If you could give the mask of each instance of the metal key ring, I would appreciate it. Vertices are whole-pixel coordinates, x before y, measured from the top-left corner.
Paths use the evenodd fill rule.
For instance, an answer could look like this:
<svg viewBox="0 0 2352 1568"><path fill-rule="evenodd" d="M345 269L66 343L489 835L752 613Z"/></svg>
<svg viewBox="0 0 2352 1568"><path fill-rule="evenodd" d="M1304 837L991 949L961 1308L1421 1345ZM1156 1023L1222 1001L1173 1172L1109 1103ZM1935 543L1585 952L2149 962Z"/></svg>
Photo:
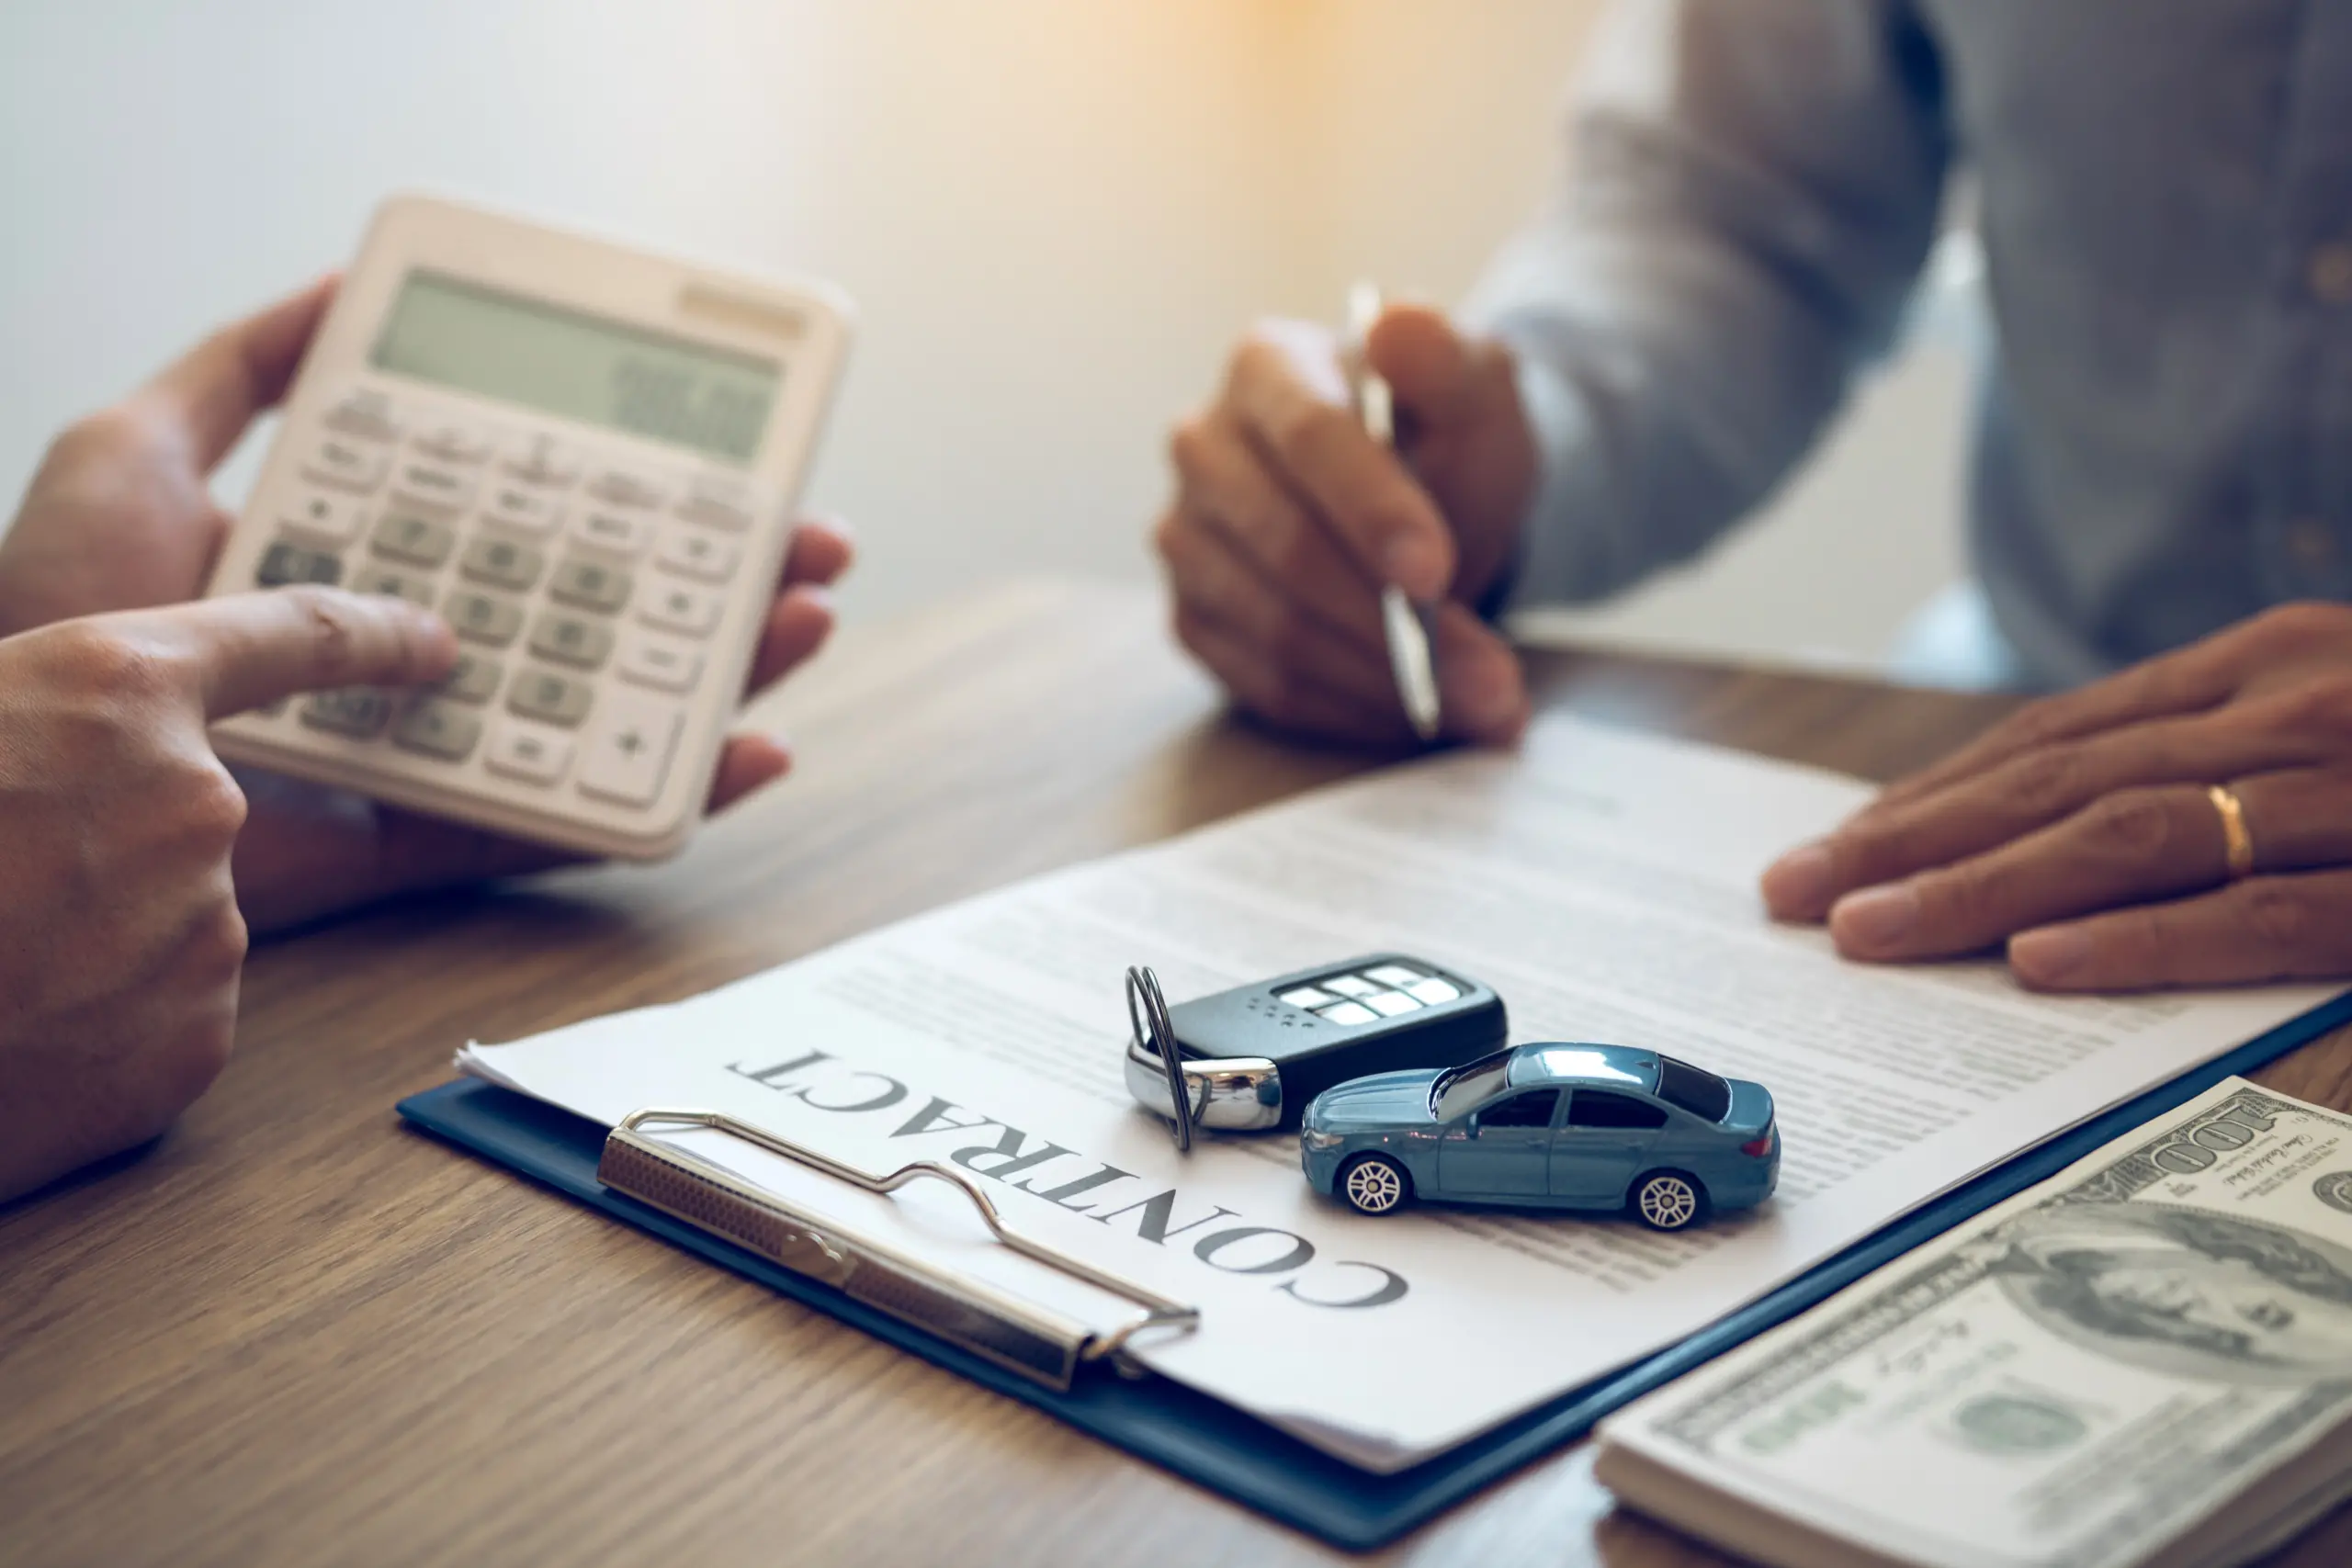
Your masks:
<svg viewBox="0 0 2352 1568"><path fill-rule="evenodd" d="M1130 966L1125 973L1125 995L1131 1023L1138 1043L1155 1051L1160 1056L1168 1080L1174 1134L1180 1152L1189 1152L1193 1139L1193 1105L1180 1063L1179 1048L1162 990L1155 972L1148 966Z"/></svg>

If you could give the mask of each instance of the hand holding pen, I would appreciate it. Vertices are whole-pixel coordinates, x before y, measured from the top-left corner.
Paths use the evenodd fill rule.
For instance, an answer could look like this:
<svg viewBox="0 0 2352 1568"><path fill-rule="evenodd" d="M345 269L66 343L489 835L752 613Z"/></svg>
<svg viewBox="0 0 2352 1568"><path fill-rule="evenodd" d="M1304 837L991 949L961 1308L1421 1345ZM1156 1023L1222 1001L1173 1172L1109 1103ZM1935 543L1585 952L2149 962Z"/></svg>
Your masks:
<svg viewBox="0 0 2352 1568"><path fill-rule="evenodd" d="M1401 613L1428 637L1442 736L1506 744L1525 726L1529 703L1517 655L1474 608L1509 567L1534 482L1536 458L1507 348L1461 333L1439 311L1395 305L1369 316L1357 347L1318 324L1279 321L1261 325L1235 350L1216 400L1174 432L1175 494L1155 536L1171 583L1177 635L1247 712L1292 729L1351 742L1399 742L1416 737L1408 702L1412 638ZM1390 442L1363 395L1374 383L1388 388Z"/></svg>

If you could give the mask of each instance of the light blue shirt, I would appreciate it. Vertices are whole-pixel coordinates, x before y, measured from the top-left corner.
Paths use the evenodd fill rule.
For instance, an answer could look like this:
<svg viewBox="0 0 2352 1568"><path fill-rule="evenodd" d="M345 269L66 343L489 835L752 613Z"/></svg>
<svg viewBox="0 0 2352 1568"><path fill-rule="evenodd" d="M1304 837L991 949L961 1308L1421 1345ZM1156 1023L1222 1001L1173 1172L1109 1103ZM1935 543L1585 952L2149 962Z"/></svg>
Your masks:
<svg viewBox="0 0 2352 1568"><path fill-rule="evenodd" d="M2352 597L2352 9L2344 0L1623 0L1594 57L1573 121L1573 173L1551 210L1505 249L1472 301L1471 317L1514 344L1544 457L1513 603L1590 600L1702 549L1790 472L1898 326L1955 173L1970 175L1996 332L1982 373L1972 481L1970 556L2018 684L2071 684L2192 639L2287 599Z"/></svg>

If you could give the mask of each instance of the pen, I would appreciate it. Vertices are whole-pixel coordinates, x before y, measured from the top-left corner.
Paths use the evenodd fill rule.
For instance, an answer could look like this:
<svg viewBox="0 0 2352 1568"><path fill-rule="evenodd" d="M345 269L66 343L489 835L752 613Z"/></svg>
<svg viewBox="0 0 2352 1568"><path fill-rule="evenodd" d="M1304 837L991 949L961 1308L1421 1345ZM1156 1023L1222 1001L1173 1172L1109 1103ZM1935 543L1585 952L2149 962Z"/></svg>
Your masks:
<svg viewBox="0 0 2352 1568"><path fill-rule="evenodd" d="M1414 604L1400 588L1391 583L1382 589L1382 620L1391 668L1402 705L1417 736L1425 742L1438 738L1442 711L1430 642L1430 608ZM1365 280L1353 286L1348 299L1348 326L1356 406L1366 433L1379 445L1395 447L1394 398L1387 381L1370 367L1363 343L1382 307L1379 290Z"/></svg>

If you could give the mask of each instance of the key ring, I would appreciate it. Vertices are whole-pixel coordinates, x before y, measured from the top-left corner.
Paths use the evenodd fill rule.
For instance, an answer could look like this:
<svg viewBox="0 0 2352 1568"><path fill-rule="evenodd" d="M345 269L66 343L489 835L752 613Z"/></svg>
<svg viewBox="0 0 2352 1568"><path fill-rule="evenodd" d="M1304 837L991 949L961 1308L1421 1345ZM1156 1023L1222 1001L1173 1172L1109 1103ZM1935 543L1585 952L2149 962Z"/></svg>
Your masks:
<svg viewBox="0 0 2352 1568"><path fill-rule="evenodd" d="M1130 966L1125 973L1125 998L1136 1042L1160 1057L1167 1077L1174 1133L1180 1152L1190 1152L1195 1111L1180 1063L1180 1053L1163 992L1157 975L1148 965Z"/></svg>

